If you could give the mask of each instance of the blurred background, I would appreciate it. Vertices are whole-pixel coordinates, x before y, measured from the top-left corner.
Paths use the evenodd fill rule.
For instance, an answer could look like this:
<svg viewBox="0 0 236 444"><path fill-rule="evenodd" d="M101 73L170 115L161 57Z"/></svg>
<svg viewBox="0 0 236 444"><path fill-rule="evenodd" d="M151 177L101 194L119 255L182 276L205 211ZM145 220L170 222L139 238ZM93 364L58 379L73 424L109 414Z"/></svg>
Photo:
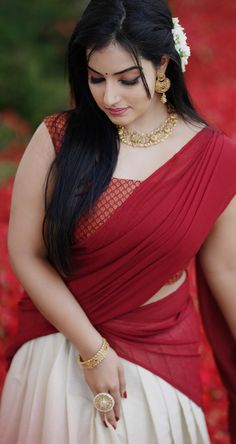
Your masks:
<svg viewBox="0 0 236 444"><path fill-rule="evenodd" d="M1 0L0 9L0 183L0 388L2 385L6 370L3 352L16 333L17 325L17 303L21 296L22 289L10 268L7 255L6 240L12 184L17 166L26 145L35 129L46 115L63 110L69 106L69 94L65 74L65 56L68 39L75 24L88 1L80 0L39 0L32 2L25 0ZM217 3L213 0L170 0L174 16L179 16L181 25L185 28L192 53L186 73L186 80L196 108L211 125L222 130L228 135L236 140L236 34L235 26L236 20L236 0L227 0ZM226 417L226 396L218 376L210 350L203 333L202 338L202 378L204 390L204 407L206 412L208 425L213 443L220 444L228 444ZM196 299L196 290L193 271L192 274L192 294Z"/></svg>

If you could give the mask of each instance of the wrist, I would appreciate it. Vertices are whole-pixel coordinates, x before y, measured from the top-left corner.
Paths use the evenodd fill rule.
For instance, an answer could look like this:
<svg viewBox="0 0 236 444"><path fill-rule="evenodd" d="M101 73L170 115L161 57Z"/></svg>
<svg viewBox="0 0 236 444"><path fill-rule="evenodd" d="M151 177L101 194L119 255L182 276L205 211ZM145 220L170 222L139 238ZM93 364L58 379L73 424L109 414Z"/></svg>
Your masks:
<svg viewBox="0 0 236 444"><path fill-rule="evenodd" d="M84 360L80 354L79 354L77 360L78 358L78 364L84 369L92 369L102 362L107 355L109 350L109 345L106 339L104 338L102 338L102 344L95 354L88 359Z"/></svg>
<svg viewBox="0 0 236 444"><path fill-rule="evenodd" d="M96 354L101 347L103 342L103 338L100 334L96 334L96 335L92 337L87 341L86 342L82 348L81 346L78 350L82 360L85 361L89 359Z"/></svg>

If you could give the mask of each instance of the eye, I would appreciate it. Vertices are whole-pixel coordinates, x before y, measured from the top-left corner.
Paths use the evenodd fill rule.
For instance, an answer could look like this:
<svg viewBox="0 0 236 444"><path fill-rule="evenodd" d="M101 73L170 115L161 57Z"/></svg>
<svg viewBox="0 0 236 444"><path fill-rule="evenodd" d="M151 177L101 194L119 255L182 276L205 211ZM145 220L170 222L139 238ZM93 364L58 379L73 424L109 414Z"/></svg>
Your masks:
<svg viewBox="0 0 236 444"><path fill-rule="evenodd" d="M131 86L137 84L139 82L140 76L137 77L137 78L130 80L123 80L119 81L124 85L127 86ZM89 80L91 84L97 84L101 83L105 80L104 78L90 77Z"/></svg>
<svg viewBox="0 0 236 444"><path fill-rule="evenodd" d="M121 83L127 86L129 86L137 84L139 82L140 76L137 77L137 78L130 80L121 80Z"/></svg>
<svg viewBox="0 0 236 444"><path fill-rule="evenodd" d="M90 80L90 83L94 84L98 84L104 81L104 79L102 78L90 77L89 82Z"/></svg>

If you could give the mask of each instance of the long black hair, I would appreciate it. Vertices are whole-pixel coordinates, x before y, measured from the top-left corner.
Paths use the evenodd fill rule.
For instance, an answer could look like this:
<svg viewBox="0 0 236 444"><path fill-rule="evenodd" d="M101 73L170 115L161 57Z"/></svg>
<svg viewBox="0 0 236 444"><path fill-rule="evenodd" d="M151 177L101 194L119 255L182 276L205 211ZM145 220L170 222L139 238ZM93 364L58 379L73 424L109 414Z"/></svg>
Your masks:
<svg viewBox="0 0 236 444"><path fill-rule="evenodd" d="M171 12L165 0L91 0L75 29L71 37L68 48L68 73L71 92L74 102L74 108L68 112L68 118L64 137L61 148L52 165L48 177L45 195L45 205L46 211L44 223L44 237L49 257L53 262L65 275L70 273L71 267L71 248L73 244L73 231L81 216L92 208L101 194L107 187L112 177L117 161L119 150L119 144L117 128L99 108L93 98L88 85L87 59L86 52L88 48L92 52L103 48L113 41L117 42L124 48L130 52L140 69L140 74L148 97L151 98L148 86L140 65L140 56L152 62L155 67L161 64L162 55L168 55L170 59L166 72L171 81L171 87L167 94L168 101L180 116L189 121L202 122L191 102L185 84L179 55L175 48L172 32L173 25ZM48 198L48 183L53 173L54 186L52 197Z"/></svg>

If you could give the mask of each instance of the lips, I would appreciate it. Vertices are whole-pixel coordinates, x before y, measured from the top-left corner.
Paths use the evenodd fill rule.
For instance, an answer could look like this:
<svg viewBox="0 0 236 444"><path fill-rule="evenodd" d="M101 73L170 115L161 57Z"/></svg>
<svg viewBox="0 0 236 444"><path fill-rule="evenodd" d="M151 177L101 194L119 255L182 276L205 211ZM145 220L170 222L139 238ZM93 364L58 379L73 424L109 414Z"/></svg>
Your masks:
<svg viewBox="0 0 236 444"><path fill-rule="evenodd" d="M119 112L117 111L122 111L128 108L108 108L108 110L114 112L112 111L117 112L115 111Z"/></svg>
<svg viewBox="0 0 236 444"><path fill-rule="evenodd" d="M115 115L120 115L126 112L128 108L110 108L108 109L107 109L110 114Z"/></svg>

